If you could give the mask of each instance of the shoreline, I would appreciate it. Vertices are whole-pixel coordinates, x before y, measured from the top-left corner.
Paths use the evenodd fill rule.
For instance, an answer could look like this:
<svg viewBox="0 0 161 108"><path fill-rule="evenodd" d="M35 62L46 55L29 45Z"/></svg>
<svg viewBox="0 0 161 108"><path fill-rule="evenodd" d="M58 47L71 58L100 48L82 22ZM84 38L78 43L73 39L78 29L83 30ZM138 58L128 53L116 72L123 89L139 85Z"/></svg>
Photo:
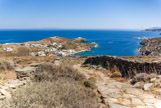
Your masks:
<svg viewBox="0 0 161 108"><path fill-rule="evenodd" d="M58 36L56 36L47 38L37 41L30 41L22 43L10 43L0 44L1 48L0 50L3 54L5 52L9 54L9 53L13 53L18 51L19 49L23 47L23 50L30 52L29 55L27 54L25 55L31 56L55 56L53 55L60 56L69 56L83 52L88 51L89 51L94 48L99 47L97 46L99 45L94 42L90 43L86 43L88 40L84 38L80 37L72 39L63 38ZM20 54L22 52L21 50Z"/></svg>

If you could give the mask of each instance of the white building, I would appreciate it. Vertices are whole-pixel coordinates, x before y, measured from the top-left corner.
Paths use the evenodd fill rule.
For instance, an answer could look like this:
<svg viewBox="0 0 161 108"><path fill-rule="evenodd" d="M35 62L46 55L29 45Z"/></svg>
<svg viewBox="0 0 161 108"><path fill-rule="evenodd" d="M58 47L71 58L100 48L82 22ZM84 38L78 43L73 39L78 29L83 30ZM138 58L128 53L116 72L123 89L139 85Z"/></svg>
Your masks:
<svg viewBox="0 0 161 108"><path fill-rule="evenodd" d="M43 51L41 51L37 53L39 57L40 56L46 56L45 52Z"/></svg>
<svg viewBox="0 0 161 108"><path fill-rule="evenodd" d="M26 47L29 47L31 45L29 44L25 44Z"/></svg>
<svg viewBox="0 0 161 108"><path fill-rule="evenodd" d="M75 50L68 50L69 54L71 54L75 53Z"/></svg>
<svg viewBox="0 0 161 108"><path fill-rule="evenodd" d="M58 45L57 48L62 48L62 45Z"/></svg>
<svg viewBox="0 0 161 108"><path fill-rule="evenodd" d="M13 51L13 49L11 48L3 48L3 50L8 51Z"/></svg>
<svg viewBox="0 0 161 108"><path fill-rule="evenodd" d="M57 45L54 41L52 44L53 46L56 45Z"/></svg>
<svg viewBox="0 0 161 108"><path fill-rule="evenodd" d="M49 48L51 49L46 49L45 52L56 51L58 50L55 48Z"/></svg>
<svg viewBox="0 0 161 108"><path fill-rule="evenodd" d="M31 47L40 47L44 48L48 46L46 45L36 44L32 44Z"/></svg>
<svg viewBox="0 0 161 108"><path fill-rule="evenodd" d="M58 55L62 56L66 56L68 55L64 52L60 51L59 53L58 51Z"/></svg>
<svg viewBox="0 0 161 108"><path fill-rule="evenodd" d="M20 43L6 43L3 45L20 45Z"/></svg>

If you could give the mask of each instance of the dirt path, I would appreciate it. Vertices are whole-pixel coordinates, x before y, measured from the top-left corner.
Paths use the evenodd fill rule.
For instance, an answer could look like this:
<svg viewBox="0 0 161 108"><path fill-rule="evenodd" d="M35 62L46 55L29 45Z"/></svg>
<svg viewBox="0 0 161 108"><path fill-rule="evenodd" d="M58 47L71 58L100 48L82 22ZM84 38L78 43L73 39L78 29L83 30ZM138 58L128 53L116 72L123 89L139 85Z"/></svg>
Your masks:
<svg viewBox="0 0 161 108"><path fill-rule="evenodd" d="M120 82L110 78L106 76L101 72L93 69L90 69L82 67L79 65L76 65L72 66L76 69L77 69L88 78L93 77L97 78L96 79L96 84L98 88L98 92L102 95L101 96L100 98L104 101L103 102L107 107L112 108L161 108L161 100L160 100L156 98L151 94L147 94L147 93L140 89L135 88L131 86L128 82Z"/></svg>

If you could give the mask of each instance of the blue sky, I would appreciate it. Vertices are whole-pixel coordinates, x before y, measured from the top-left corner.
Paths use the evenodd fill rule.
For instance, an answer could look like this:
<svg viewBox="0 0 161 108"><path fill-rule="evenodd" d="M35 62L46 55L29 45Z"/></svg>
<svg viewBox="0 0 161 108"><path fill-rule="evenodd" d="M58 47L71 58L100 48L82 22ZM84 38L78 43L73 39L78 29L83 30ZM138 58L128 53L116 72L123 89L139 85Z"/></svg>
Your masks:
<svg viewBox="0 0 161 108"><path fill-rule="evenodd" d="M0 0L0 29L141 29L153 27L161 27L161 0Z"/></svg>

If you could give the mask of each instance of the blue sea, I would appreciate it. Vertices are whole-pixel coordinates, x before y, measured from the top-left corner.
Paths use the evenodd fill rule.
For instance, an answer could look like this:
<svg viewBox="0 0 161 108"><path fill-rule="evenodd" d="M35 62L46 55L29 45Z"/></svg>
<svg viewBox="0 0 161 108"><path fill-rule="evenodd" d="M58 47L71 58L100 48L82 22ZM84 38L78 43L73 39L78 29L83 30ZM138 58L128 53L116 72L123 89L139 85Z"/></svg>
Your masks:
<svg viewBox="0 0 161 108"><path fill-rule="evenodd" d="M17 43L29 41L35 41L50 37L54 36L58 36L72 39L73 38L81 37L84 38L88 39L88 43L93 42L99 43L98 44L99 46L98 47L93 49L90 51L85 52L77 54L75 55L84 56L89 56L104 55L123 56L138 56L137 50L140 45L139 42L142 40L132 39L135 37L157 37L161 36L159 32L145 32L134 30L0 30L0 43L11 43L13 42Z"/></svg>

